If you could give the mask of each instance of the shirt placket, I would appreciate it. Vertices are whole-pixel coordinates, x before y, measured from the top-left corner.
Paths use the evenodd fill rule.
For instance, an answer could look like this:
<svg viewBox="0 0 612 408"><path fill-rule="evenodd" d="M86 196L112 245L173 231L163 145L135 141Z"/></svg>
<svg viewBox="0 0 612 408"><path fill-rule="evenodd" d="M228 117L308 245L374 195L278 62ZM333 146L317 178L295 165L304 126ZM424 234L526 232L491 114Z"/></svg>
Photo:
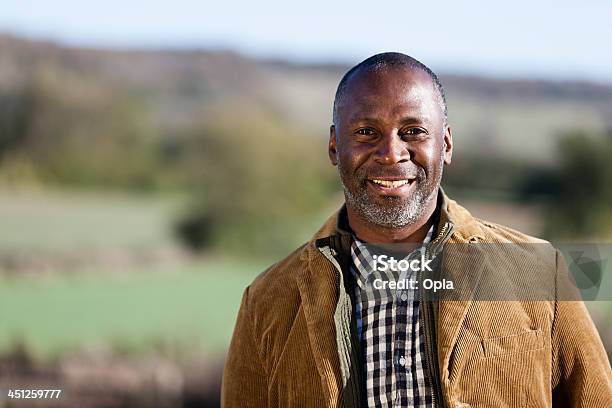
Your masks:
<svg viewBox="0 0 612 408"><path fill-rule="evenodd" d="M415 309L415 302L414 290L409 288L405 289L398 289L393 297L393 301L395 305L394 309L396 310L393 328L393 371L396 387L394 402L393 407L408 407L410 403L414 400L412 393L412 376L411 367L413 367L413 353L411 349L412 343L408 337L412 332L412 326ZM410 270L398 273L397 281L403 281L415 279L416 274ZM421 253L417 251L410 254L405 259L409 261L416 258L414 254Z"/></svg>

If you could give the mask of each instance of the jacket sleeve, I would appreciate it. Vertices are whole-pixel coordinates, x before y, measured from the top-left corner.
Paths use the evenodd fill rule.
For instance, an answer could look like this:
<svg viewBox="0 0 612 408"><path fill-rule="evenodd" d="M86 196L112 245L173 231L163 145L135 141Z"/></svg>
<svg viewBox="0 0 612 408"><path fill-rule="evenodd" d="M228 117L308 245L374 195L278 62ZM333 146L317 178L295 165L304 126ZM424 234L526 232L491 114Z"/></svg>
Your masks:
<svg viewBox="0 0 612 408"><path fill-rule="evenodd" d="M555 316L552 328L552 348L553 356L552 379L553 407L569 407L576 408L580 407L597 408L612 407L612 373L607 355L597 331L583 302L579 300L565 300L561 299L556 301L555 310ZM557 250L557 276L561 276L561 281L558 285L572 285L563 279L567 277L567 268L561 254Z"/></svg>
<svg viewBox="0 0 612 408"><path fill-rule="evenodd" d="M232 408L267 407L267 378L260 352L257 347L252 328L253 321L249 310L248 287L244 293L239 311L224 370L221 394L221 408Z"/></svg>

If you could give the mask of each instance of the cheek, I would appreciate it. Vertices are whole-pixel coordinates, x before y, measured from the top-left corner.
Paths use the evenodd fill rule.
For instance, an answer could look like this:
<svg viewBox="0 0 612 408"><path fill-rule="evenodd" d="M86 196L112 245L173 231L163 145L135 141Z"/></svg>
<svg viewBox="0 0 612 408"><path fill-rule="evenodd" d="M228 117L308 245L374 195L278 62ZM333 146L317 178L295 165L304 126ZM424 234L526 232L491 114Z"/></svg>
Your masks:
<svg viewBox="0 0 612 408"><path fill-rule="evenodd" d="M368 159L371 154L370 150L367 146L361 145L351 145L347 144L345 145L339 146L338 155L339 153L339 158L344 166L352 169L356 169L365 163Z"/></svg>
<svg viewBox="0 0 612 408"><path fill-rule="evenodd" d="M414 148L411 152L411 160L418 165L422 167L428 171L428 173L437 171L438 168L443 157L443 147L438 143L424 143Z"/></svg>

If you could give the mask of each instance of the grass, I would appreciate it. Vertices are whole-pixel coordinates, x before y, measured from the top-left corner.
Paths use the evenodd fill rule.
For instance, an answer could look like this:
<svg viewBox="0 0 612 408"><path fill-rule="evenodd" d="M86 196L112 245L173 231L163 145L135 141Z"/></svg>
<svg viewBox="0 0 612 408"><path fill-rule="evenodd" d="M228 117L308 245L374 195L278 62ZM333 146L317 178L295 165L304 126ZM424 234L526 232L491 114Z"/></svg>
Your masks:
<svg viewBox="0 0 612 408"><path fill-rule="evenodd" d="M132 271L122 274L89 273L85 275L66 275L36 280L20 278L14 279L0 278L0 353L8 351L18 342L22 342L29 351L38 358L49 359L70 351L99 347L110 347L120 351L139 352L161 345L177 350L203 351L218 353L223 351L228 345L243 290L264 266L226 261L212 261L184 265L180 268Z"/></svg>

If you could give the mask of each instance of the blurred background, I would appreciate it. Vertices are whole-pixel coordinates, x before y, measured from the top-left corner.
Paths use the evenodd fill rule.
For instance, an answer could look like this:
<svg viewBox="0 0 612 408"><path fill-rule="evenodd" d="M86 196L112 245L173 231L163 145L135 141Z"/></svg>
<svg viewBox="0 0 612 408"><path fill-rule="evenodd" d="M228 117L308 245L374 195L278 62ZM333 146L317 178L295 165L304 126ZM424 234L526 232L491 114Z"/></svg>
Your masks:
<svg viewBox="0 0 612 408"><path fill-rule="evenodd" d="M447 192L474 214L553 241L612 242L612 54L602 51L612 34L610 2L520 1L494 7L486 1L438 2L435 7L404 2L327 2L316 0L298 5L277 1L214 4L184 0L163 4L148 2L23 1L3 5L0 11L0 391L0 406L32 406L33 402L2 400L9 388L64 389L61 400L39 402L38 406L139 407L159 406L218 407L220 376L242 291L258 273L309 238L342 201L340 185L326 152L332 102L337 83L349 67L377 52L400 51L416 57L438 73L446 89L456 151L443 183ZM588 302L609 354L612 350L612 302Z"/></svg>

